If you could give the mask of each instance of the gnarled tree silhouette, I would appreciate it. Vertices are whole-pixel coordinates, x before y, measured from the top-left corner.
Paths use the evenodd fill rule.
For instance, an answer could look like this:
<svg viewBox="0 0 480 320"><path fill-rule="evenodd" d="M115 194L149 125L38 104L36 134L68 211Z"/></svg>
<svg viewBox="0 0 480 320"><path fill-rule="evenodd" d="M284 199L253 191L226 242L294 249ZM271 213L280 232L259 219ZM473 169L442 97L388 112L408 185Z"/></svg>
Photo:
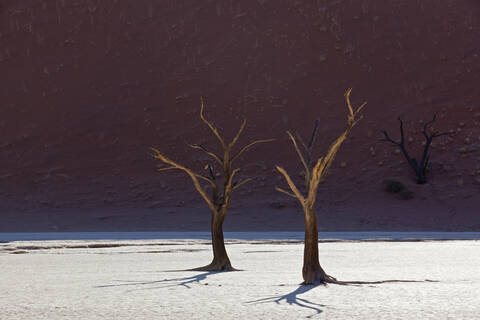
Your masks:
<svg viewBox="0 0 480 320"><path fill-rule="evenodd" d="M354 110L351 104L350 97L351 89L348 89L344 95L348 109L347 125L344 131L334 142L330 147L326 155L319 158L314 166L312 162L312 149L317 133L318 125L317 121L308 145L302 142L305 150L305 155L298 145L297 140L291 133L287 131L288 136L292 142L304 168L305 174L305 182L306 196L299 190L285 169L277 165L276 168L284 177L292 192L277 187L276 190L298 199L303 209L305 221L305 231L304 260L302 272L304 281L302 284L333 283L339 283L336 279L326 273L320 265L318 251L318 226L317 217L315 211L315 205L319 183L321 182L327 173L341 145L348 137L352 129L362 117L358 115L366 104L364 103Z"/></svg>
<svg viewBox="0 0 480 320"><path fill-rule="evenodd" d="M257 144L273 141L273 139L256 140L246 145L237 152L232 155L232 150L237 142L246 125L246 118L242 123L239 129L231 142L227 143L224 138L220 135L219 130L209 121L204 117L204 102L201 98L200 118L208 127L216 137L220 143L222 148L222 155L210 151L202 145L194 144L188 146L202 151L212 158L216 164L208 164L204 167L209 171L207 176L196 173L192 170L168 158L157 149L152 148L154 158L155 158L170 166L158 169L160 171L175 169L181 170L190 176L195 188L207 204L212 214L211 219L211 231L213 255L213 261L208 265L203 267L192 269L199 271L219 271L217 270L231 271L235 270L232 266L226 251L224 243L223 227L223 223L230 205L232 193L244 184L252 180L250 177L240 181L235 181L235 176L241 170L238 168L233 169L233 163L246 151ZM210 187L212 193L209 195L200 181L207 183ZM220 166L223 174L217 175L215 171L215 166Z"/></svg>
<svg viewBox="0 0 480 320"><path fill-rule="evenodd" d="M432 120L425 123L422 132L425 138L425 144L423 152L420 161L415 158L411 157L406 149L405 144L405 139L404 134L403 123L402 119L398 117L400 132L400 141L396 141L390 138L389 134L384 129L382 132L385 138L380 141L386 141L391 143L399 148L402 152L411 168L412 168L416 176L417 180L417 184L424 184L428 181L426 175L430 157L430 153L429 149L434 138L444 135L452 134L449 132L434 132L430 134L428 132L428 127L436 121L437 114L435 114Z"/></svg>

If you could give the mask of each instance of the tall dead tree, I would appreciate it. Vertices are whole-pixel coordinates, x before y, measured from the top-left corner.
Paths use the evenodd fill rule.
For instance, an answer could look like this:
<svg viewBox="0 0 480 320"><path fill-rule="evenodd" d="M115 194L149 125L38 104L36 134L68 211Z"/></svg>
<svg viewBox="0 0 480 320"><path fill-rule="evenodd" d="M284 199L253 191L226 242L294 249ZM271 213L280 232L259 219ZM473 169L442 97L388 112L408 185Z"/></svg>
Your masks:
<svg viewBox="0 0 480 320"><path fill-rule="evenodd" d="M417 184L424 184L428 181L426 175L430 157L430 153L429 149L434 138L444 135L452 134L449 132L434 132L430 134L428 132L428 127L436 121L437 114L435 114L432 120L425 123L422 132L425 138L425 144L423 152L420 161L417 161L417 159L410 156L405 146L405 139L404 135L403 122L401 118L398 118L400 131L400 141L396 141L390 138L386 130L382 131L384 138L380 141L386 141L391 143L400 149L407 161L410 166L413 170L416 176L417 180Z"/></svg>
<svg viewBox="0 0 480 320"><path fill-rule="evenodd" d="M162 171L176 169L184 171L191 179L195 188L207 204L212 214L211 219L211 232L213 255L213 260L209 265L191 270L208 271L231 271L235 270L232 266L226 251L224 243L223 224L226 215L230 205L232 193L244 184L253 179L249 178L239 181L235 181L235 176L241 170L238 168L233 169L233 163L246 151L257 144L273 141L273 139L256 140L246 145L237 152L232 154L232 150L237 142L246 125L246 118L242 123L239 129L231 142L227 143L224 138L220 135L219 130L209 121L204 117L204 102L202 98L201 102L200 117L216 137L220 143L222 148L222 154L217 154L198 144L190 144L190 148L201 150L213 159L214 164L207 164L204 168L208 171L208 175L201 175L186 167L179 164L163 155L159 150L152 148L154 158L158 159L169 166L157 170ZM211 192L209 195L206 189L202 182L206 183L211 188ZM221 167L222 173L218 174L215 170L217 166Z"/></svg>
<svg viewBox="0 0 480 320"><path fill-rule="evenodd" d="M305 221L305 231L304 260L302 272L304 284L333 283L339 283L336 279L326 273L320 265L318 250L318 226L317 217L315 211L315 205L319 183L321 182L327 173L341 145L348 137L352 129L362 117L358 115L366 104L364 103L354 110L351 104L350 98L351 88L344 94L349 113L347 119L347 125L344 131L334 142L330 147L326 155L318 159L314 166L312 160L312 148L314 144L317 133L318 125L318 119L308 144L303 143L299 138L305 150L302 152L295 137L291 133L287 131L289 137L292 142L304 168L305 174L305 194L303 194L293 181L285 169L277 165L276 168L284 177L291 191L289 191L279 188L275 189L297 199L300 203L303 210Z"/></svg>

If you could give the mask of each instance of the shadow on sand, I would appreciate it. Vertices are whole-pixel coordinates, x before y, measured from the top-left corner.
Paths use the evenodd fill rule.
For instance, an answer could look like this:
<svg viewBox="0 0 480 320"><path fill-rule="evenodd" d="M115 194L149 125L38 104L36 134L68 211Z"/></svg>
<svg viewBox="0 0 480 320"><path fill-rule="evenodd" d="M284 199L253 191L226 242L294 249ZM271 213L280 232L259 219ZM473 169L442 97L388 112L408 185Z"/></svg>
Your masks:
<svg viewBox="0 0 480 320"><path fill-rule="evenodd" d="M311 290L317 287L324 286L328 285L325 282L324 284L308 285L301 284L298 288L291 292L284 295L269 297L251 301L246 302L246 304L255 304L273 302L279 304L283 301L290 305L295 305L304 308L312 310L316 312L306 318L311 318L323 312L323 310L319 307L326 307L326 305L315 303L306 299L297 297L298 296ZM356 286L369 285L391 283L411 283L434 282L439 282L434 280L393 280L371 281L339 281L335 279L335 282L331 282L334 284L349 286Z"/></svg>
<svg viewBox="0 0 480 320"><path fill-rule="evenodd" d="M208 276L219 273L222 271L207 271L209 272L204 272L194 275L186 277L167 279L158 280L152 281L142 281L120 280L114 280L114 281L123 283L104 285L95 286L95 288L122 287L134 287L133 291L134 290L144 290L161 288L165 288L177 286L182 286L190 289L190 285L196 283L200 284L200 282L206 280ZM150 286L152 285L156 285L161 284L158 286ZM178 272L176 271L169 271L172 272Z"/></svg>
<svg viewBox="0 0 480 320"><path fill-rule="evenodd" d="M298 297L300 295L309 291L319 286L315 285L302 285L293 291L284 295L270 297L246 302L248 304L255 304L273 302L279 304L283 301L290 305L295 305L304 308L313 310L315 313L306 317L309 318L318 315L324 311L319 307L326 307L322 304L315 303L306 299Z"/></svg>

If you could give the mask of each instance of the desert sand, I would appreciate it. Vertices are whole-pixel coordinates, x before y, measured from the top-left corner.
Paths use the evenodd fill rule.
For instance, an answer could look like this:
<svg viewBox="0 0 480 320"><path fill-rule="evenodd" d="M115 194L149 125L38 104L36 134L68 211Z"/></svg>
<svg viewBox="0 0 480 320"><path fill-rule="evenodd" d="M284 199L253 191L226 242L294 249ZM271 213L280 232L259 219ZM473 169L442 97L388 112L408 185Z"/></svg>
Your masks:
<svg viewBox="0 0 480 320"><path fill-rule="evenodd" d="M291 130L307 138L317 117L320 125L316 155L320 156L344 127L346 110L342 94L351 86L353 103L368 102L361 121L343 146L319 194L318 209L321 230L424 230L463 231L480 230L480 107L479 74L480 7L476 1L391 0L287 1L152 1L50 1L4 0L0 5L0 215L0 231L101 231L208 230L210 216L201 198L195 192L187 176L179 172L157 173L149 148L155 146L171 158L201 172L208 161L204 154L190 149L186 143L200 143L216 151L217 142L198 117L201 95L206 99L206 115L230 138L245 117L249 120L239 146L255 138L273 138L277 141L256 147L240 159L241 176L256 178L234 196L231 213L226 221L225 230L302 230L303 226L296 203L273 189L285 185L274 165L283 165L301 183L301 166L284 131ZM393 138L399 138L397 116L404 119L408 149L417 157L421 154L423 138L420 128L438 112L434 130L454 132L433 141L428 184L419 186L401 154L391 145L381 141L381 130L387 130ZM401 181L414 195L409 201L383 191L382 183L386 178Z"/></svg>

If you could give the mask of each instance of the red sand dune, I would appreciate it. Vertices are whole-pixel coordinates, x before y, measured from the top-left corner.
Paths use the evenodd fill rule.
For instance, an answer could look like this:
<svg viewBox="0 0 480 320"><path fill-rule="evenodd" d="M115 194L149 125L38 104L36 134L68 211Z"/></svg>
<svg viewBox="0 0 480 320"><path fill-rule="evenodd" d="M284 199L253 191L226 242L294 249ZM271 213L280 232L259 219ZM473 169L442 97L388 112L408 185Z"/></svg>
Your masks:
<svg viewBox="0 0 480 320"><path fill-rule="evenodd" d="M273 165L284 165L301 183L299 162L284 131L291 130L308 135L316 118L321 119L317 151L319 156L344 128L346 110L342 94L350 86L354 103L368 101L364 118L343 146L318 197L320 230L480 230L480 76L480 4L475 0L303 1L272 0L218 1L155 1L151 0L53 1L5 0L0 3L0 231L66 230L208 230L209 211L182 172L155 173L156 162L148 155L151 145L183 164L202 170L205 156L186 147L185 141L217 147L215 139L198 117L200 95L207 100L207 116L230 138L245 116L249 124L239 144L255 138L277 138L276 142L259 146L241 158L242 176L257 178L235 195L231 214L226 221L225 230L301 230L303 222L296 202L273 190L275 186L286 186ZM405 119L407 136L414 140L407 146L421 152L421 124L438 112L435 130L457 130L453 136L438 138L432 151L432 169L428 185L417 185L403 157L390 145L379 141L382 128L398 138L398 115ZM396 178L414 192L414 199L403 200L382 190L383 179Z"/></svg>

